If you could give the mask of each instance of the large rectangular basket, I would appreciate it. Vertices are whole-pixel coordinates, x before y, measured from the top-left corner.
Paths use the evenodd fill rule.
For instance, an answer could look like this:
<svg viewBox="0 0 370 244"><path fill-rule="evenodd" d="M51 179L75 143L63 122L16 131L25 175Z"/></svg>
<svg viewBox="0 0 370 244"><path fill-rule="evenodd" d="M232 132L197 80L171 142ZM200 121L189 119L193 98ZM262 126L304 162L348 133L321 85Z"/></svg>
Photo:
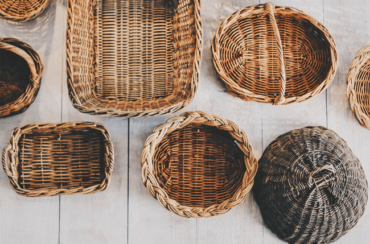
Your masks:
<svg viewBox="0 0 370 244"><path fill-rule="evenodd" d="M20 195L31 197L65 195L93 193L105 190L109 185L111 176L113 172L114 158L113 145L110 139L110 135L104 126L99 124L84 122L76 123L44 124L33 124L15 128L12 132L10 142L4 149L2 160L4 170L10 179L11 187Z"/></svg>
<svg viewBox="0 0 370 244"><path fill-rule="evenodd" d="M81 112L98 115L105 115L121 117L144 117L162 115L175 112L187 106L192 101L198 86L202 44L202 28L200 8L200 0L94 0L68 0L67 47L67 66L69 94L73 106Z"/></svg>

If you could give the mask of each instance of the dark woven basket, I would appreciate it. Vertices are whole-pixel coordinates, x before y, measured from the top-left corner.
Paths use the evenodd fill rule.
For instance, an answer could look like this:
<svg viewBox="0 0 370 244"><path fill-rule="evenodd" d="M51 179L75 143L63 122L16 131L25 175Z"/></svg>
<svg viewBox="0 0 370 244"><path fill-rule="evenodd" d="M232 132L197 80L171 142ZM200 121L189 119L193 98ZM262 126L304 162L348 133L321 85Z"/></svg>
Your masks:
<svg viewBox="0 0 370 244"><path fill-rule="evenodd" d="M364 213L368 198L368 186L365 174L359 161L350 149L344 140L331 130L321 127L309 127L289 132L279 137L268 146L259 162L259 169L255 180L254 196L260 208L264 222L278 237L290 243L330 243L341 237L357 224L358 220Z"/></svg>

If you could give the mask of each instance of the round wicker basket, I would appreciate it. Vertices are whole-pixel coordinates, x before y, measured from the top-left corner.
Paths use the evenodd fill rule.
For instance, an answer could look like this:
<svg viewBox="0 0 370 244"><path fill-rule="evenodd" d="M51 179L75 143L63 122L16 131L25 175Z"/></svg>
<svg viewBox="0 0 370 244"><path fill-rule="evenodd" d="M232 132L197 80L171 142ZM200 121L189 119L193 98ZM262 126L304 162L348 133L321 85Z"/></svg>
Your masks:
<svg viewBox="0 0 370 244"><path fill-rule="evenodd" d="M288 7L276 7L270 3L243 8L223 21L216 34L212 45L213 61L219 77L226 83L226 87L231 94L244 100L283 105L305 101L321 93L332 83L337 67L337 55L335 42L325 27L310 16L298 10Z"/></svg>
<svg viewBox="0 0 370 244"><path fill-rule="evenodd" d="M370 106L369 108L370 100L370 45L361 49L357 52L354 60L350 66L349 72L347 78L347 95L350 102L351 108L355 114L360 124L364 127L370 129Z"/></svg>
<svg viewBox="0 0 370 244"><path fill-rule="evenodd" d="M0 117L5 117L17 114L25 111L36 98L40 85L43 68L40 57L28 44L24 43L19 40L10 38L0 38Z"/></svg>
<svg viewBox="0 0 370 244"><path fill-rule="evenodd" d="M29 20L33 19L37 17L47 8L51 1L52 0L0 0L0 17L9 20L19 22L25 22Z"/></svg>
<svg viewBox="0 0 370 244"><path fill-rule="evenodd" d="M255 175L257 171L257 161L253 154L253 150L244 131L232 122L217 116L212 116L202 112L189 112L177 117L171 118L165 123L155 128L152 135L148 137L141 157L142 173L142 181L149 191L160 203L163 207L180 216L191 218L210 217L223 214L243 202L253 185Z"/></svg>
<svg viewBox="0 0 370 244"><path fill-rule="evenodd" d="M264 222L278 237L289 243L330 243L341 237L357 224L358 220L364 213L368 198L368 183L361 165L344 140L334 132L323 127L307 127L302 129L294 130L279 137L268 146L259 162L259 168L256 178L254 193L255 198L260 208Z"/></svg>

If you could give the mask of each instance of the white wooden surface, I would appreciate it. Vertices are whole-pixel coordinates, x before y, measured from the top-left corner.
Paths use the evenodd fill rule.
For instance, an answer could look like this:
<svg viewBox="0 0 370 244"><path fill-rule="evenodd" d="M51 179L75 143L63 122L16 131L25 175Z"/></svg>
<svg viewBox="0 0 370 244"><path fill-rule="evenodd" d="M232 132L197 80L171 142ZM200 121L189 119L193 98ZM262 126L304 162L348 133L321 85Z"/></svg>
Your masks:
<svg viewBox="0 0 370 244"><path fill-rule="evenodd" d="M284 243L278 239L263 225L259 210L251 194L244 203L223 216L207 219L183 219L162 208L141 183L139 160L145 139L156 125L165 122L170 116L153 118L135 119L104 118L82 114L73 108L69 100L66 82L65 47L66 17L66 0L54 0L49 8L38 18L25 24L14 24L0 19L0 37L16 37L28 43L40 54L45 67L40 93L32 106L24 113L10 118L0 119L0 148L4 147L8 141L11 129L18 126L30 123L72 121L93 121L105 124L110 132L115 148L115 170L110 188L105 192L92 195L85 195L39 198L27 198L19 196L11 189L6 174L0 171L0 244L55 244L59 243L68 244L107 243L111 244L138 243L211 243ZM223 84L217 77L211 61L210 45L216 30L223 19L240 8L264 2L256 0L202 0L202 10L204 30L204 49L200 85L195 100L185 111L202 110L212 114L218 114L235 122L246 131L258 157L271 141L281 134L294 129L312 125L328 126L344 138L362 163L367 175L370 176L370 155L368 147L370 140L370 131L361 127L350 110L346 96L346 77L350 63L358 49L370 43L370 0L274 0L275 4L295 7L314 17L327 27L335 39L338 47L339 67L334 81L330 88L319 96L305 103L280 107L252 102L245 102L228 94ZM369 208L356 227L336 243L370 243L370 212Z"/></svg>

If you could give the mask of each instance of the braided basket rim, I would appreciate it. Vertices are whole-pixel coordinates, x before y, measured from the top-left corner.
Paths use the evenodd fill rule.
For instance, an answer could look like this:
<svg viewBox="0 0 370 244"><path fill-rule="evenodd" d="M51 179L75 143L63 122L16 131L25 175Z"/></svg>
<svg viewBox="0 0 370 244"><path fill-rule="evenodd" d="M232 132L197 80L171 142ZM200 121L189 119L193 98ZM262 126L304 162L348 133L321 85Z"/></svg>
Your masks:
<svg viewBox="0 0 370 244"><path fill-rule="evenodd" d="M48 123L30 124L23 126L14 128L11 133L10 141L3 150L2 159L3 168L9 179L12 189L20 195L28 197L37 197L52 196L67 195L86 194L90 194L106 190L109 186L112 174L113 174L114 160L114 150L110 135L107 129L103 124L90 122L69 122L67 123ZM105 178L103 179L101 184L93 185L89 187L65 188L51 190L47 188L42 188L35 190L22 189L18 183L18 170L15 165L17 161L19 149L18 143L22 134L26 134L34 129L45 129L49 130L62 129L69 130L74 128L79 128L79 130L92 129L99 132L104 136L105 158L106 163L105 168Z"/></svg>
<svg viewBox="0 0 370 244"><path fill-rule="evenodd" d="M193 218L211 217L221 215L226 213L236 206L242 203L253 186L254 180L258 167L258 162L254 155L253 149L244 131L233 122L216 115L210 115L200 110L195 112L188 112L184 113L180 116L170 118L167 122L156 127L146 141L144 147L141 157L141 165L142 169L141 174L143 184L148 190L154 198L156 198L163 207L176 214L182 217ZM235 193L231 199L226 200L220 204L215 204L207 208L183 206L175 200L170 198L166 192L161 187L153 172L154 167L152 159L155 153L157 146L166 135L174 131L185 127L192 122L215 127L221 130L228 131L233 138L238 141L241 150L245 156L246 172L245 172L242 184Z"/></svg>
<svg viewBox="0 0 370 244"><path fill-rule="evenodd" d="M212 43L212 54L214 66L220 79L225 82L227 88L232 96L241 98L239 94L243 96L242 100L249 101L254 101L264 103L269 103L275 105L285 105L303 102L312 98L322 93L325 89L329 87L333 80L338 66L338 57L336 49L336 44L333 38L327 29L323 24L312 17L306 14L302 11L292 7L282 6L276 6L270 3L259 4L243 8L235 12L224 20L222 22L217 30ZM328 72L328 74L324 81L312 91L301 96L285 98L283 102L277 102L276 99L263 95L259 95L241 87L232 79L228 77L220 62L219 56L220 54L219 42L221 37L228 28L231 25L240 19L244 19L254 14L262 14L261 10L268 4L275 6L274 12L287 12L290 14L300 14L324 34L327 40L330 45L330 49L332 64L331 68Z"/></svg>
<svg viewBox="0 0 370 244"><path fill-rule="evenodd" d="M6 117L18 114L23 112L28 109L33 102L36 98L41 85L41 79L44 68L41 59L39 55L31 46L26 43L14 38L0 38L0 44L3 43L12 48L12 52L16 54L22 58L25 59L22 55L22 53L31 57L34 63L35 69L36 74L32 74L37 77L33 77L34 80L28 85L26 91L18 98L12 102L4 105L0 106L0 117ZM27 52L23 50L26 48ZM16 43L17 45L13 44Z"/></svg>
<svg viewBox="0 0 370 244"><path fill-rule="evenodd" d="M86 106L80 100L74 88L72 74L72 56L69 48L72 46L72 39L67 37L69 32L73 32L73 17L71 9L73 8L74 0L68 0L67 5L68 14L67 21L67 34L66 38L67 52L66 60L67 64L67 81L69 93L69 98L72 104L79 112L84 113L101 116L107 116L127 118L147 117L162 116L180 111L187 107L193 100L198 89L200 72L203 49L203 27L201 13L201 0L193 0L194 4L194 17L195 19L194 24L196 32L196 43L194 53L193 72L190 84L191 90L190 94L186 98L182 98L174 104L166 104L166 105L156 109L141 110L133 109L126 110L98 107L91 108ZM92 94L96 100L112 103L113 100L105 99L96 97L94 90ZM174 95L172 95L163 99L167 99Z"/></svg>
<svg viewBox="0 0 370 244"><path fill-rule="evenodd" d="M44 12L51 2L51 0L45 0L43 4L41 4L39 8L33 11L26 14L20 15L16 15L3 11L0 8L0 18L2 18L11 21L18 22L23 23L21 22L26 22L28 21L36 18Z"/></svg>
<svg viewBox="0 0 370 244"><path fill-rule="evenodd" d="M354 86L356 82L356 78L359 72L361 67L370 59L370 45L364 47L357 51L356 55L349 68L349 71L347 77L347 97L349 100L350 106L361 126L370 129L370 118L362 109L360 104L358 103L357 98L357 94L355 90Z"/></svg>

